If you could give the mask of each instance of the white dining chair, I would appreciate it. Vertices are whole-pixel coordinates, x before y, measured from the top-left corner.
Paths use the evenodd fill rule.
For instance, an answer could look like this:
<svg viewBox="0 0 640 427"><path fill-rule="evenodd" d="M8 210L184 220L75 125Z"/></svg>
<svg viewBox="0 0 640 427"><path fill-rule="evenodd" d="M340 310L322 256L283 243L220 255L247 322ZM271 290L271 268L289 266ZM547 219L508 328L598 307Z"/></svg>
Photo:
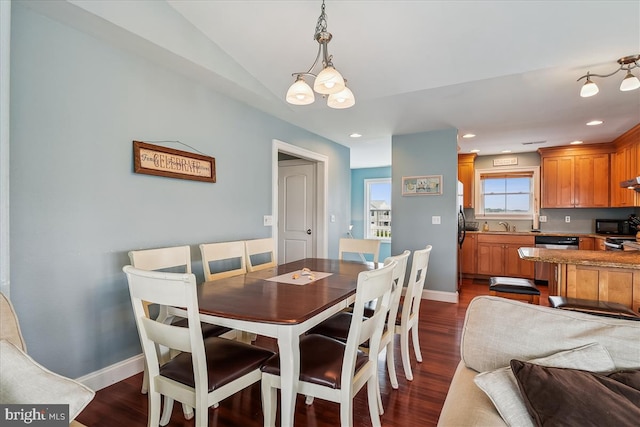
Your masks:
<svg viewBox="0 0 640 427"><path fill-rule="evenodd" d="M399 322L396 322L395 334L400 334L400 343L402 359L406 379L410 381L414 379L413 378L410 361L409 348L409 335L411 334L415 355L418 362L422 362L422 358L419 341L418 334L419 312L421 299L426 277L430 255L432 249L432 245L427 245L425 249L414 251L410 275L403 302Z"/></svg>
<svg viewBox="0 0 640 427"><path fill-rule="evenodd" d="M389 313L384 328L379 349L380 353L386 348L386 364L391 383L394 390L399 387L395 367L395 360L394 356L395 352L395 320L397 317L400 300L404 285L407 264L411 251L405 250L402 254L386 258L383 265L387 265L393 261L397 263L393 271L392 280L392 288L389 309ZM317 326L311 329L308 333L325 335L341 341L346 342L348 335L352 319L352 313L343 311L331 317ZM380 415L384 413L379 385L377 389ZM374 308L375 304L365 306L364 315L369 316ZM368 345L360 347L364 351L369 351ZM307 402L312 401L307 398Z"/></svg>
<svg viewBox="0 0 640 427"><path fill-rule="evenodd" d="M203 338L201 331L195 278L194 274L170 273L142 270L126 265L123 269L127 277L134 314L150 378L148 394L149 403L148 426L165 425L169 423L174 400L182 402L184 406L195 408L195 427L205 427L208 423L208 408L226 398L261 380L261 365L275 353L260 347L218 337ZM162 305L186 308L188 326L184 327L167 324L148 317L144 305L145 301ZM179 354L166 363L158 350L162 346ZM164 409L160 418L162 395L165 399Z"/></svg>
<svg viewBox="0 0 640 427"><path fill-rule="evenodd" d="M250 272L262 270L274 267L277 265L275 254L275 246L273 238L265 238L263 239L245 240L245 250L247 271ZM269 260L264 262L258 263L268 256Z"/></svg>
<svg viewBox="0 0 640 427"><path fill-rule="evenodd" d="M177 246L175 247L169 247L130 251L128 255L132 266L139 269L151 271L160 271L192 273L190 247L188 246ZM202 332L204 337L217 336L224 336L228 338L235 338L231 329L212 324L202 323ZM167 305L160 305L158 314L156 319L161 322L166 322L168 318ZM147 370L145 367L143 375L143 381L141 391L143 394L147 393L149 383ZM185 318L174 318L171 323L177 326L186 326L187 322ZM190 419L193 415L191 409L184 407L185 418ZM146 302L143 305L147 316L150 316L149 309L150 303Z"/></svg>
<svg viewBox="0 0 640 427"><path fill-rule="evenodd" d="M247 273L245 253L245 245L244 241L231 241L229 242L222 242L216 243L200 244L199 247L201 254L205 281L211 281L243 274ZM211 264L216 262L218 269L212 273ZM221 263L229 267L225 269L220 268Z"/></svg>
<svg viewBox="0 0 640 427"><path fill-rule="evenodd" d="M345 253L353 253L361 255L363 257L366 255L370 255L372 259L372 262L377 263L379 258L380 244L380 240L376 239L362 239L340 238L339 242L338 257L343 261Z"/></svg>
<svg viewBox="0 0 640 427"><path fill-rule="evenodd" d="M380 422L377 392L377 360L382 332L390 301L393 271L396 265L394 260L387 265L377 269L359 273L353 315L346 343L323 335L311 334L302 336L299 341L300 367L298 393L340 403L341 426L353 426L353 398L366 383L370 418L373 426L380 426ZM278 355L270 358L262 367L262 392L264 419L264 426L271 426L275 425L276 399L277 389L281 387L280 380L280 365ZM379 300L371 317L364 317L365 304ZM359 346L368 340L370 350L368 354L360 350Z"/></svg>

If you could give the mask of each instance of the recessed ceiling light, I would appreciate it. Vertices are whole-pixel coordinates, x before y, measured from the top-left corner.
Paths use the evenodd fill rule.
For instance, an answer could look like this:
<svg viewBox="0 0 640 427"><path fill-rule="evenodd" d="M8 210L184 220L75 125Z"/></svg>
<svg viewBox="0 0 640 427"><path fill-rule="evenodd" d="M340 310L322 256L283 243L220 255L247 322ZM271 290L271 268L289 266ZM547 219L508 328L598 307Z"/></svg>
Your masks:
<svg viewBox="0 0 640 427"><path fill-rule="evenodd" d="M502 153L510 153L513 151L509 150L502 150Z"/></svg>
<svg viewBox="0 0 640 427"><path fill-rule="evenodd" d="M353 133L349 135L351 136L349 137L354 138L360 138L362 135L358 133Z"/></svg>
<svg viewBox="0 0 640 427"><path fill-rule="evenodd" d="M577 140L570 142L570 145L578 145L583 143L583 141Z"/></svg>
<svg viewBox="0 0 640 427"><path fill-rule="evenodd" d="M472 153L476 153L480 152L480 149L473 149L469 151Z"/></svg>
<svg viewBox="0 0 640 427"><path fill-rule="evenodd" d="M461 136L464 138L474 138L476 135L472 133L468 133Z"/></svg>
<svg viewBox="0 0 640 427"><path fill-rule="evenodd" d="M587 126L595 126L603 124L603 121L601 120L593 120L586 123Z"/></svg>

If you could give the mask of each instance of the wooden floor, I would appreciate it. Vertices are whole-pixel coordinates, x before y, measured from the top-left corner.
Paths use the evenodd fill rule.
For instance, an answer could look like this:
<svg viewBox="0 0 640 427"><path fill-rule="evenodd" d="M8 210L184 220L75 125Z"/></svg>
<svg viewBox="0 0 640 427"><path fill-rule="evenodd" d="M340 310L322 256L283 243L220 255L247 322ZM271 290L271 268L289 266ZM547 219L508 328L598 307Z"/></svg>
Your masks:
<svg viewBox="0 0 640 427"><path fill-rule="evenodd" d="M390 427L423 427L436 425L452 376L460 359L459 350L460 333L468 304L476 295L488 295L488 282L481 280L465 280L460 292L460 303L454 304L423 300L420 312L419 337L422 350L423 362L419 363L412 357L414 380L410 382L405 379L397 340L396 368L398 373L399 389L393 391L388 380L384 359L379 360L379 375L385 412L381 419L382 425ZM95 398L76 420L91 427L111 426L141 427L147 424L147 396L140 393L142 374L138 374L97 392ZM259 383L223 401L217 409L209 408L209 427L260 427L263 423L260 395ZM314 427L340 425L338 404L315 399L312 406L305 405L303 397L299 396L296 404L295 425ZM365 386L354 399L354 426L370 426ZM194 420L186 421L181 413L181 405L176 403L169 426L194 426ZM256 344L275 349L275 342L271 339L259 337ZM540 305L547 305L547 286L541 286Z"/></svg>

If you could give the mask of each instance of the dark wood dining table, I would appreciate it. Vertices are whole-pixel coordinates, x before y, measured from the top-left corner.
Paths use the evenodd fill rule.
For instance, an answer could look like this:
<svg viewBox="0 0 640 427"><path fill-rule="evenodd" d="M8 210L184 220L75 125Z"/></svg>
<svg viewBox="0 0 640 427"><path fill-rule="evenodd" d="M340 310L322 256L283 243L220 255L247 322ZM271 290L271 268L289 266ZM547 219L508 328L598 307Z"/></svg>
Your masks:
<svg viewBox="0 0 640 427"><path fill-rule="evenodd" d="M344 308L353 301L356 289L358 273L376 268L375 264L327 259L308 258L260 271L204 283L198 287L198 301L202 321L275 338L278 344L281 370L281 426L293 426L295 403L300 365L299 336ZM305 268L313 272L331 273L327 277L311 280L299 274ZM268 280L278 276L291 274L291 279L296 272L300 277L297 284L287 283L289 276L282 281Z"/></svg>

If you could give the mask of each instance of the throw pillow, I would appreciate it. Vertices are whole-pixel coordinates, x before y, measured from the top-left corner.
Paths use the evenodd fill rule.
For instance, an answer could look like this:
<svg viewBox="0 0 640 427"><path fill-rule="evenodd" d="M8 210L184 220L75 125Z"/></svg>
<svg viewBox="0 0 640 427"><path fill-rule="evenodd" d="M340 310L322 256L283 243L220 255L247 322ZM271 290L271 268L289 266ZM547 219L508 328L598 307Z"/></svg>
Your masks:
<svg viewBox="0 0 640 427"><path fill-rule="evenodd" d="M640 370L623 371L608 375L598 374L581 370L547 367L512 359L510 364L527 408L538 426L552 427L557 426L637 426L640 418L640 389L632 387L631 384L640 385Z"/></svg>
<svg viewBox="0 0 640 427"><path fill-rule="evenodd" d="M495 370L479 374L474 378L475 384L487 394L506 424L515 427L534 427L533 419L528 412L519 390L516 380L509 366ZM614 362L605 347L597 343L592 343L581 347L556 353L547 357L530 360L529 362L545 366L573 368L597 372L609 372L615 369Z"/></svg>
<svg viewBox="0 0 640 427"><path fill-rule="evenodd" d="M36 362L29 356L7 340L0 340L0 403L7 404L69 404L69 414L71 421L78 415L93 398L95 394L93 390L76 381L51 372Z"/></svg>

